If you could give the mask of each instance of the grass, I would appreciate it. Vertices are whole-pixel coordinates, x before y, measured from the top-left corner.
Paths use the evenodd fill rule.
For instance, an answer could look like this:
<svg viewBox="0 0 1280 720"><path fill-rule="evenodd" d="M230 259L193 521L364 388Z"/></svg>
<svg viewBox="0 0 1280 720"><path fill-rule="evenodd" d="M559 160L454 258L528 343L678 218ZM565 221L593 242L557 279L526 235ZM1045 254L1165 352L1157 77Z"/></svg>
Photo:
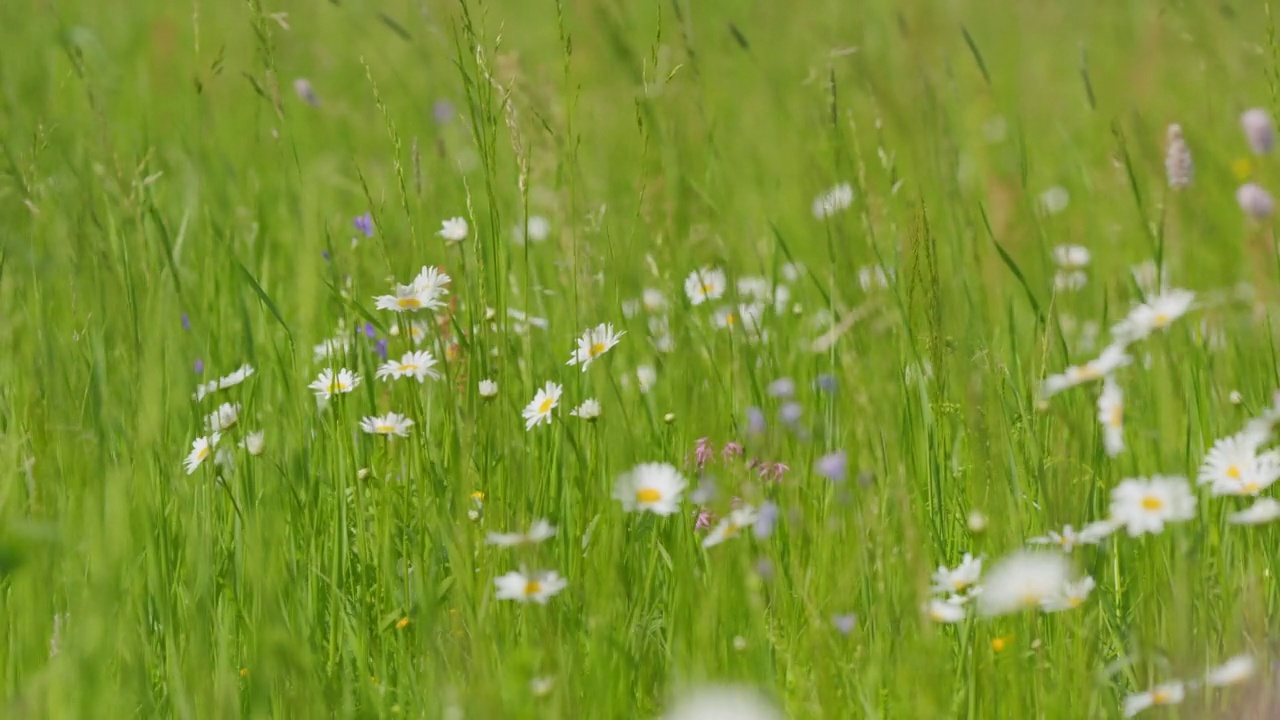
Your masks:
<svg viewBox="0 0 1280 720"><path fill-rule="evenodd" d="M1265 667L1274 642L1276 530L1226 523L1244 501L1200 495L1195 518L1142 539L1119 535L1070 556L1098 585L1082 608L933 624L923 612L933 570L971 552L993 562L1047 531L1106 518L1111 490L1127 477L1196 474L1209 446L1267 407L1280 383L1271 310L1280 273L1272 224L1245 218L1233 197L1244 178L1275 187L1276 158L1250 156L1237 119L1249 106L1279 110L1280 60L1269 4L821 2L486 2L2 3L8 38L0 47L0 345L0 692L6 717L312 717L623 718L662 715L672 696L708 682L759 686L791 717L1115 718L1127 695L1249 652ZM1156 259L1166 283L1198 292L1197 310L1133 348L1137 361L1116 374L1126 394L1126 453L1107 456L1090 388L1039 401L1040 379L1095 356L1113 324L1146 295L1129 268ZM612 495L617 478L640 462L668 462L718 490L704 507L724 517L733 498L781 509L776 527L703 550L691 498L671 517L626 513ZM410 316L375 309L373 300L430 264L451 274L450 303L426 333L443 377L423 383L375 381L380 340L394 358L409 349ZM767 343L714 321L750 275L790 289L790 300L761 314ZM224 434L231 465L182 469L206 416L221 402L241 402L240 421ZM569 585L546 605L496 600L493 579L521 567L556 569ZM1180 717L1239 717L1255 690L1191 688L1182 706L1148 712ZM1180 122L1197 165L1193 186L1175 193L1164 182L1164 126ZM584 372L564 364L582 330L607 321L627 334ZM1089 247L1088 284L1055 291L1053 246ZM358 371L362 385L319 410L308 385L325 366ZM722 301L691 305L683 279L702 266L724 267L731 288ZM486 532L521 530L540 517L558 527L551 541L512 550L485 545ZM525 431L520 410L548 380L565 386L553 422ZM392 409L415 420L409 439L386 440L358 432L359 418ZM196 403L193 390L247 362L257 370L247 382ZM823 220L810 211L814 196L847 181L853 204ZM792 378L801 419L789 427L769 383ZM849 478L835 483L814 472L819 458L846 451ZM545 242L512 242L531 215L550 221ZM469 220L468 238L451 245L436 232L450 216ZM341 334L349 350L317 362L311 348ZM595 424L568 415L589 396L604 408ZM233 444L260 427L266 451L253 457ZM859 283L859 270L879 265L891 272L885 287ZM718 453L701 473L690 460L701 437ZM647 288L662 291L666 311L632 307ZM762 480L750 461L785 464L780 482ZM1059 186L1070 202L1049 213L1043 193ZM366 238L351 221L368 211L376 231ZM857 621L847 635L831 619L849 612ZM495 399L478 395L480 379L498 382ZM718 454L731 441L746 446L738 459Z"/></svg>

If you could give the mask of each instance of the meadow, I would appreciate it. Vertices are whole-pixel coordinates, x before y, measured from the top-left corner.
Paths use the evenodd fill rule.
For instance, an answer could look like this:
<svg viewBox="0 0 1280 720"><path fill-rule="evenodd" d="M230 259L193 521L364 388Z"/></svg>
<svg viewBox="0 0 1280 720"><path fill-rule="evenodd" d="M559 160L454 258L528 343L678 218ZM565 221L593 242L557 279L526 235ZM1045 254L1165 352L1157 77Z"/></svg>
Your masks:
<svg viewBox="0 0 1280 720"><path fill-rule="evenodd" d="M1270 191L1280 187L1274 120L1280 108L1280 47L1269 2L915 0L790 3L669 0L395 0L127 2L17 0L0 4L0 347L0 718L1020 718L1273 718L1276 652L1280 375L1273 318L1280 268Z"/></svg>

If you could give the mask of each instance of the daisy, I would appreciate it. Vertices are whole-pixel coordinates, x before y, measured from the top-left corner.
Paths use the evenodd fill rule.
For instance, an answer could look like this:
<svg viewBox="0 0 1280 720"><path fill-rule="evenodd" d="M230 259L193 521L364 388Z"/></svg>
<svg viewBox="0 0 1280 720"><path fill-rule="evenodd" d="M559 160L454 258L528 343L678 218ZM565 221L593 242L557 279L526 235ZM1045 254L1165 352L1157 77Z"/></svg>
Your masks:
<svg viewBox="0 0 1280 720"><path fill-rule="evenodd" d="M1098 399L1098 420L1102 424L1104 448L1109 456L1114 457L1125 450L1125 445L1123 433L1124 406L1123 402L1124 396L1123 392L1112 376L1106 376L1103 387Z"/></svg>
<svg viewBox="0 0 1280 720"><path fill-rule="evenodd" d="M1041 398L1046 399L1063 390L1085 383L1102 379L1121 367L1127 366L1132 361L1132 357L1126 353L1123 345L1113 344L1103 349L1099 357L1082 365L1069 367L1061 374L1048 377L1043 382L1041 388Z"/></svg>
<svg viewBox="0 0 1280 720"><path fill-rule="evenodd" d="M925 608L930 620L942 624L953 624L965 620L966 613L963 604L941 599L931 599Z"/></svg>
<svg viewBox="0 0 1280 720"><path fill-rule="evenodd" d="M337 336L332 338L325 340L313 347L313 361L317 363L323 362L335 356L341 356L346 354L350 350L351 344L350 340L344 336Z"/></svg>
<svg viewBox="0 0 1280 720"><path fill-rule="evenodd" d="M841 183L818 195L812 203L811 210L815 218L824 219L848 208L852 203L854 196L852 186L848 183Z"/></svg>
<svg viewBox="0 0 1280 720"><path fill-rule="evenodd" d="M1211 669L1206 673L1205 684L1211 687L1221 687L1238 684L1247 680L1253 676L1256 670L1256 662L1250 655L1239 655L1229 659L1221 665Z"/></svg>
<svg viewBox="0 0 1280 720"><path fill-rule="evenodd" d="M741 530L751 527L756 523L758 518L756 510L748 505L733 510L728 516L720 521L717 525L704 539L701 545L705 548L710 548L736 536Z"/></svg>
<svg viewBox="0 0 1280 720"><path fill-rule="evenodd" d="M224 431L234 425L238 420L241 407L240 403L223 403L213 412L205 418L205 426L207 430L220 432Z"/></svg>
<svg viewBox="0 0 1280 720"><path fill-rule="evenodd" d="M1097 584L1091 576L1086 576L1078 581L1064 583L1059 593L1044 600L1041 606L1047 612L1054 612L1077 608L1084 603Z"/></svg>
<svg viewBox="0 0 1280 720"><path fill-rule="evenodd" d="M700 305L709 300L719 300L723 295L726 288L726 279L724 271L720 268L704 267L692 272L685 281L684 288L691 304L695 306Z"/></svg>
<svg viewBox="0 0 1280 720"><path fill-rule="evenodd" d="M336 395L349 393L361 384L360 376L345 368L340 369L336 373L327 368L321 371L317 379L307 386L322 400L328 400Z"/></svg>
<svg viewBox="0 0 1280 720"><path fill-rule="evenodd" d="M368 416L363 418L360 423L360 428L366 433L386 436L407 437L410 429L414 424L413 420L394 412L390 412L382 416Z"/></svg>
<svg viewBox="0 0 1280 720"><path fill-rule="evenodd" d="M250 364L243 364L240 368L227 375L198 387L194 398L199 401L212 392L231 388L240 384L256 372Z"/></svg>
<svg viewBox="0 0 1280 720"><path fill-rule="evenodd" d="M1068 581L1069 565L1064 555L1057 553L1017 551L1002 559L990 570L984 583L982 594L978 598L979 609L984 615L995 616L1038 607L1061 592Z"/></svg>
<svg viewBox="0 0 1280 720"><path fill-rule="evenodd" d="M1088 277L1085 272L1078 270L1058 270L1054 276L1054 286L1056 290L1064 292L1074 292L1082 289L1088 284Z"/></svg>
<svg viewBox="0 0 1280 720"><path fill-rule="evenodd" d="M197 438L193 441L191 451L185 460L185 468L188 475L193 474L200 465L212 455L220 438L220 433L215 432L210 435Z"/></svg>
<svg viewBox="0 0 1280 720"><path fill-rule="evenodd" d="M1077 544L1081 544L1081 540L1079 535L1074 529L1072 525L1065 525L1061 532L1053 531L1049 531L1046 535L1034 537L1028 540L1028 544L1043 545L1056 545L1064 552L1071 552Z"/></svg>
<svg viewBox="0 0 1280 720"><path fill-rule="evenodd" d="M593 360L601 356L619 343L620 339L625 332L615 332L611 323L602 323L594 328L586 330L577 342L577 348L566 364L571 366L580 364L584 373Z"/></svg>
<svg viewBox="0 0 1280 720"><path fill-rule="evenodd" d="M1280 478L1280 467L1273 453L1258 453L1259 447L1267 438L1253 427L1242 432L1217 440L1206 455L1199 473L1198 485L1211 484L1212 495L1255 495Z"/></svg>
<svg viewBox="0 0 1280 720"><path fill-rule="evenodd" d="M1195 516L1196 498L1191 492L1185 478L1177 477L1154 476L1149 479L1143 478L1125 479L1111 493L1111 518L1120 525L1125 525L1130 536L1136 537L1146 533L1157 534L1163 531L1165 523L1188 520Z"/></svg>
<svg viewBox="0 0 1280 720"><path fill-rule="evenodd" d="M656 369L649 365L641 365L636 368L635 373L641 394L647 394L656 383L657 375Z"/></svg>
<svg viewBox="0 0 1280 720"><path fill-rule="evenodd" d="M1195 292L1181 289L1170 289L1148 298L1146 302L1136 305L1126 318L1112 328L1113 336L1123 342L1132 342L1149 336L1153 331L1164 329L1191 309L1195 299Z"/></svg>
<svg viewBox="0 0 1280 720"><path fill-rule="evenodd" d="M523 412L523 416L526 422L526 430L530 430L536 425L545 423L549 424L551 420L551 413L557 407L562 391L562 386L549 380L542 389L538 390L534 398L526 407Z"/></svg>
<svg viewBox="0 0 1280 720"><path fill-rule="evenodd" d="M436 306L442 305L441 298L448 293L447 285L451 282L451 277L434 266L423 266L413 282L413 286L420 292L432 298Z"/></svg>
<svg viewBox="0 0 1280 720"><path fill-rule="evenodd" d="M408 312L415 312L425 309L434 309L442 306L438 299L414 285L401 285L397 284L393 294L374 297L375 305L377 309L403 313Z"/></svg>
<svg viewBox="0 0 1280 720"><path fill-rule="evenodd" d="M1178 680L1153 687L1150 691L1134 694L1125 698L1123 713L1126 718L1131 717L1142 711L1155 706L1175 705L1181 703L1184 698L1185 692L1184 684Z"/></svg>
<svg viewBox="0 0 1280 720"><path fill-rule="evenodd" d="M1052 251L1054 260L1058 267L1069 270L1081 270L1090 263L1091 257L1090 251L1086 247L1078 245L1059 245L1054 247Z"/></svg>
<svg viewBox="0 0 1280 720"><path fill-rule="evenodd" d="M547 604L551 597L557 594L567 586L567 582L555 571L541 571L530 574L513 571L495 579L496 598L500 600L514 600L522 603L532 601L542 605Z"/></svg>
<svg viewBox="0 0 1280 720"><path fill-rule="evenodd" d="M420 345L426 338L428 334L429 326L426 321L416 320L409 323L409 336L414 346ZM389 330L389 335L393 337L398 337L402 334L398 324L393 324Z"/></svg>
<svg viewBox="0 0 1280 720"><path fill-rule="evenodd" d="M889 287L890 282L893 278L893 270L887 270L883 267L879 265L862 266L857 272L859 285L864 292L870 292L877 289L881 289Z"/></svg>
<svg viewBox="0 0 1280 720"><path fill-rule="evenodd" d="M411 377L422 383L428 378L438 380L441 376L434 368L437 362L431 353L427 351L411 351L404 354L399 361L389 361L381 365L377 370L375 376L381 380Z"/></svg>
<svg viewBox="0 0 1280 720"><path fill-rule="evenodd" d="M599 403L594 399L587 399L571 411L570 415L592 422L599 418L601 412L601 408Z"/></svg>
<svg viewBox="0 0 1280 720"><path fill-rule="evenodd" d="M1252 506L1242 511L1230 514L1227 518L1229 523L1240 525L1256 525L1270 523L1280 518L1280 501L1267 497L1258 499Z"/></svg>
<svg viewBox="0 0 1280 720"><path fill-rule="evenodd" d="M1120 527L1117 523L1109 519L1094 522L1087 525L1079 531L1078 540L1080 544L1096 545L1113 534Z"/></svg>
<svg viewBox="0 0 1280 720"><path fill-rule="evenodd" d="M251 456L258 456L262 454L265 446L264 431L255 431L247 434L243 440L238 445L245 449Z"/></svg>
<svg viewBox="0 0 1280 720"><path fill-rule="evenodd" d="M524 244L526 240L538 243L545 241L549 236L551 228L550 222L547 218L537 215L533 215L528 217L525 227L515 226L512 231L514 241L518 244Z"/></svg>
<svg viewBox="0 0 1280 720"><path fill-rule="evenodd" d="M953 570L940 565L931 578L933 583L932 591L940 593L949 592L957 593L977 584L981 574L983 561L982 557L975 558L969 553L965 553L960 564Z"/></svg>
<svg viewBox="0 0 1280 720"><path fill-rule="evenodd" d="M670 515L678 511L678 506L683 492L687 486L687 480L669 463L643 463L619 477L613 495L622 505L625 511L648 511L661 516Z"/></svg>
<svg viewBox="0 0 1280 720"><path fill-rule="evenodd" d="M498 390L498 386L496 382L490 379L480 380L477 386L477 390L480 397L487 400L496 397Z"/></svg>
<svg viewBox="0 0 1280 720"><path fill-rule="evenodd" d="M554 536L557 529L544 519L534 521L527 532L507 533L490 532L486 537L486 544L508 547L537 544Z"/></svg>
<svg viewBox="0 0 1280 720"><path fill-rule="evenodd" d="M666 309L667 305L667 300L664 294L660 290L651 288L646 288L642 293L641 302L646 311L653 313L660 312Z"/></svg>
<svg viewBox="0 0 1280 720"><path fill-rule="evenodd" d="M679 699L658 720L711 720L718 719L749 720L782 720L784 716L775 704L758 690L747 686L704 686Z"/></svg>
<svg viewBox="0 0 1280 720"><path fill-rule="evenodd" d="M468 223L463 217L454 217L443 221L441 229L437 234L448 242L459 242L466 238L468 231Z"/></svg>

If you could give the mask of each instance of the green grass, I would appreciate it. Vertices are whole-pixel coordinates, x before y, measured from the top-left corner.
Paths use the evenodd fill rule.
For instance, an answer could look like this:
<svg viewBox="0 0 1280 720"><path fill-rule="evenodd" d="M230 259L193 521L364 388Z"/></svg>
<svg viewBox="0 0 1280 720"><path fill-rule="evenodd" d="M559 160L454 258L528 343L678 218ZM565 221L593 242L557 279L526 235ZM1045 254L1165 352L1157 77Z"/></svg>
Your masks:
<svg viewBox="0 0 1280 720"><path fill-rule="evenodd" d="M1280 53L1265 4L1100 2L565 2L81 2L0 4L0 325L0 717L309 717L624 718L660 716L674 694L708 681L757 685L795 718L1117 718L1125 695L1250 652L1266 667L1278 615L1276 530L1226 524L1243 502L1198 491L1197 518L1140 539L1118 535L1070 556L1099 585L1081 609L934 625L922 612L932 570L972 552L993 561L1037 534L1106 517L1111 489L1128 476L1195 475L1208 446L1269 405L1279 382L1271 307L1280 273L1271 223L1250 222L1236 205L1243 109L1280 109ZM1037 401L1040 379L1093 356L1141 293L1128 268L1158 256L1169 284L1199 292L1201 308L1132 349L1138 361L1117 375L1127 395L1127 453L1106 456L1091 388ZM701 438L745 444L745 457L707 465L718 492L706 507L725 516L733 496L782 509L776 531L703 550L690 499L671 517L626 514L612 496L616 478L640 462L670 462L699 484L689 460ZM425 383L375 381L377 333L395 358L408 349L406 316L375 310L373 299L430 264L451 274L451 306L429 332L444 377ZM266 452L186 475L182 460L221 401L244 404L223 446L261 427ZM746 275L790 287L789 307L763 314L764 344L712 321ZM359 371L365 382L320 413L308 385L325 366L311 351L342 328L353 344L333 365ZM523 565L559 571L569 586L544 606L495 600L493 579ZM1252 690L1194 688L1181 708L1149 710L1151 716L1238 717ZM1194 185L1172 193L1164 181L1164 127L1181 123L1197 165ZM627 335L584 373L565 365L579 333L608 321ZM1083 290L1054 292L1053 246L1085 244L1093 257ZM724 301L690 306L683 279L700 266L724 267L731 287ZM623 312L648 287L665 293L672 351L655 349L647 311ZM526 432L519 412L548 379L565 385L553 423ZM516 550L484 545L486 532L523 529L544 516L559 529L553 540ZM357 432L359 418L391 409L415 419L410 438L388 442ZM800 431L786 427L766 386L781 376L796 381ZM853 185L852 207L823 221L809 211L813 197L842 181ZM258 370L247 383L196 404L194 387L249 362ZM836 484L813 472L818 457L846 450L849 479ZM546 242L514 244L511 232L533 214L551 222ZM445 218L462 215L472 226L466 242L449 246L436 233ZM895 271L888 288L863 289L857 270L878 263ZM1264 156L1247 168L1254 181L1280 188L1280 164ZM748 459L787 464L781 482L761 482ZM1044 212L1039 196L1058 185L1071 197L1062 213ZM353 217L370 211L377 231L353 246ZM604 408L594 425L568 414L589 396ZM847 331L815 353L813 340L847 317ZM310 80L318 106L294 93L295 78ZM766 432L748 432L750 407L763 409ZM548 320L545 330L515 321L511 309ZM638 367L657 370L651 391L639 391ZM492 401L477 394L486 377L500 385ZM1093 347L1079 330L1087 321L1101 325ZM857 614L848 636L830 618Z"/></svg>

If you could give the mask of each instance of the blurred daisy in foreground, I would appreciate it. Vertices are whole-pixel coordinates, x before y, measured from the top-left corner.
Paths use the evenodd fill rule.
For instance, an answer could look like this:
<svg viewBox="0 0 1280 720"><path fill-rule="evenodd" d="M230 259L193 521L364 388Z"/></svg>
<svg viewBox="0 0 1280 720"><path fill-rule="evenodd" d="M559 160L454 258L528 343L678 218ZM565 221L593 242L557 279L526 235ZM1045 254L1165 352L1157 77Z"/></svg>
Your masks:
<svg viewBox="0 0 1280 720"><path fill-rule="evenodd" d="M495 578L496 598L500 600L514 600L522 603L531 601L543 605L567 586L567 581L555 571L539 571L528 574L516 570Z"/></svg>
<svg viewBox="0 0 1280 720"><path fill-rule="evenodd" d="M1244 510L1228 515L1227 519L1229 523L1240 525L1258 525L1273 522L1280 518L1280 501L1267 497L1258 499L1253 505Z"/></svg>
<svg viewBox="0 0 1280 720"><path fill-rule="evenodd" d="M517 224L512 230L513 241L519 244L523 244L527 241L538 243L545 241L550 234L551 226L549 219L539 215L530 215L524 228Z"/></svg>
<svg viewBox="0 0 1280 720"><path fill-rule="evenodd" d="M749 505L732 510L729 515L721 520L717 525L704 539L701 545L705 548L710 548L736 536L744 529L752 526L756 523L758 518L756 510Z"/></svg>
<svg viewBox="0 0 1280 720"><path fill-rule="evenodd" d="M340 369L336 372L327 368L320 372L317 379L308 385L321 400L328 400L336 395L349 393L361 384L360 376L345 368Z"/></svg>
<svg viewBox="0 0 1280 720"><path fill-rule="evenodd" d="M411 351L405 353L398 361L390 360L379 367L375 374L376 378L382 380L410 377L422 383L428 378L438 380L441 376L434 368L437 362L432 353L425 351Z"/></svg>
<svg viewBox="0 0 1280 720"><path fill-rule="evenodd" d="M188 475L193 474L213 453L220 439L220 433L215 432L207 436L197 438L193 441L191 451L184 462L185 468Z"/></svg>
<svg viewBox="0 0 1280 720"><path fill-rule="evenodd" d="M811 207L812 212L815 218L824 219L846 209L851 205L854 198L852 185L846 182L839 184L820 194L813 201Z"/></svg>
<svg viewBox="0 0 1280 720"><path fill-rule="evenodd" d="M1195 292L1181 289L1169 289L1147 298L1146 302L1135 305L1127 317L1112 328L1113 337L1122 342L1131 342L1145 338L1156 330L1163 330L1192 309L1195 298Z"/></svg>
<svg viewBox="0 0 1280 720"><path fill-rule="evenodd" d="M534 398L526 407L523 412L523 416L526 422L526 430L530 430L538 424L550 424L552 412L558 405L562 392L562 386L549 380L542 389L538 390Z"/></svg>
<svg viewBox="0 0 1280 720"><path fill-rule="evenodd" d="M1091 576L1084 576L1081 580L1065 582L1059 592L1042 601L1041 606L1047 612L1055 612L1077 608L1083 604L1097 584Z"/></svg>
<svg viewBox="0 0 1280 720"><path fill-rule="evenodd" d="M1060 594L1069 581L1069 563L1064 555L1054 552L1032 552L1020 550L1000 559L989 571L984 582L982 594L977 598L979 610L986 616L995 616L1040 607Z"/></svg>
<svg viewBox="0 0 1280 720"><path fill-rule="evenodd" d="M194 395L195 400L200 401L213 392L230 388L242 383L256 371L250 364L244 364L238 369L227 375L199 386Z"/></svg>
<svg viewBox="0 0 1280 720"><path fill-rule="evenodd" d="M589 398L585 400L577 407L570 412L570 415L587 421L592 422L598 419L601 413L601 407L598 401Z"/></svg>
<svg viewBox="0 0 1280 720"><path fill-rule="evenodd" d="M700 305L709 300L717 300L722 297L726 289L726 279L724 271L720 268L704 267L693 272L685 279L684 288L691 304L695 306Z"/></svg>
<svg viewBox="0 0 1280 720"><path fill-rule="evenodd" d="M1221 687L1238 684L1251 678L1256 673L1256 662L1250 655L1239 655L1229 659L1222 664L1209 670L1205 677L1205 684L1211 687Z"/></svg>
<svg viewBox="0 0 1280 720"><path fill-rule="evenodd" d="M1065 244L1056 246L1052 250L1055 264L1060 268L1066 270L1081 270L1089 265L1091 258L1091 253L1085 246Z"/></svg>
<svg viewBox="0 0 1280 720"><path fill-rule="evenodd" d="M219 432L224 431L236 424L239 418L239 413L242 406L238 403L223 403L213 412L205 418L205 426L206 430Z"/></svg>
<svg viewBox="0 0 1280 720"><path fill-rule="evenodd" d="M1124 396L1123 392L1112 376L1107 376L1104 380L1103 388L1098 400L1098 419L1102 426L1104 448L1109 456L1114 457L1125 450L1124 431Z"/></svg>
<svg viewBox="0 0 1280 720"><path fill-rule="evenodd" d="M1031 538L1027 541L1031 544L1042 545L1055 545L1064 552L1070 552L1079 545L1095 545L1113 533L1116 525L1105 521L1100 521L1088 525L1080 531L1076 531L1071 524L1064 526L1061 531L1049 531L1046 535Z"/></svg>
<svg viewBox="0 0 1280 720"><path fill-rule="evenodd" d="M1063 373L1046 377L1041 386L1041 398L1046 399L1066 389L1105 378L1119 368L1129 365L1132 361L1132 357L1126 353L1124 346L1114 344L1106 347L1098 357L1082 365L1068 367Z"/></svg>
<svg viewBox="0 0 1280 720"><path fill-rule="evenodd" d="M265 448L264 432L260 430L258 431L249 433L240 441L239 446L245 449L251 456L258 456L262 454Z"/></svg>
<svg viewBox="0 0 1280 720"><path fill-rule="evenodd" d="M360 427L365 433L388 436L407 437L409 433L409 428L414 425L414 421L404 416L394 412L390 412L382 416L372 416L364 417L360 422Z"/></svg>
<svg viewBox="0 0 1280 720"><path fill-rule="evenodd" d="M783 714L768 698L755 689L741 686L710 686L697 689L672 704L661 720L783 720Z"/></svg>
<svg viewBox="0 0 1280 720"><path fill-rule="evenodd" d="M556 535L556 528L543 518L533 522L528 531L513 533L502 533L490 532L486 537L486 544L508 547L537 544Z"/></svg>
<svg viewBox="0 0 1280 720"><path fill-rule="evenodd" d="M1112 520L1119 525L1125 526L1129 535L1135 537L1147 533L1158 534L1162 532L1166 523L1193 519L1197 500L1190 490L1187 480L1181 477L1154 476L1149 479L1143 478L1125 479L1112 491L1110 512Z"/></svg>
<svg viewBox="0 0 1280 720"><path fill-rule="evenodd" d="M616 332L611 324L603 323L593 328L586 330L577 342L577 347L566 364L571 366L580 365L583 372L587 370L588 366L596 359L617 345L625 332Z"/></svg>
<svg viewBox="0 0 1280 720"><path fill-rule="evenodd" d="M1280 478L1280 460L1274 452L1258 453L1259 448L1266 438L1254 428L1219 439L1207 453L1199 473L1198 484L1210 484L1213 496L1232 495L1256 495Z"/></svg>
<svg viewBox="0 0 1280 720"><path fill-rule="evenodd" d="M477 390L480 397L487 400L496 397L498 390L498 386L496 382L488 379L478 381Z"/></svg>
<svg viewBox="0 0 1280 720"><path fill-rule="evenodd" d="M1053 186L1042 192L1038 198L1038 204L1041 210L1048 214L1053 215L1062 212L1069 205L1070 199L1070 195L1067 189L1061 186Z"/></svg>
<svg viewBox="0 0 1280 720"><path fill-rule="evenodd" d="M1126 718L1131 717L1144 710L1157 706L1177 705L1183 701L1185 694L1185 686L1180 680L1155 686L1149 691L1131 695L1125 698L1123 711Z"/></svg>
<svg viewBox="0 0 1280 720"><path fill-rule="evenodd" d="M625 511L645 511L664 516L677 512L682 494L687 486L687 480L669 463L643 463L624 474L618 479L613 495L622 505Z"/></svg>
<svg viewBox="0 0 1280 720"><path fill-rule="evenodd" d="M931 578L933 584L931 590L938 593L959 593L977 584L982 571L983 557L974 558L970 553L965 553L960 564L954 569L949 569L945 566L939 566Z"/></svg>
<svg viewBox="0 0 1280 720"><path fill-rule="evenodd" d="M926 612L931 621L942 624L951 624L958 623L964 620L967 614L962 602L954 601L950 599L946 600L936 598L929 601L926 606Z"/></svg>
<svg viewBox="0 0 1280 720"><path fill-rule="evenodd" d="M456 217L443 220L440 231L436 234L442 238L449 242L459 242L466 238L469 230L467 220L461 217Z"/></svg>

